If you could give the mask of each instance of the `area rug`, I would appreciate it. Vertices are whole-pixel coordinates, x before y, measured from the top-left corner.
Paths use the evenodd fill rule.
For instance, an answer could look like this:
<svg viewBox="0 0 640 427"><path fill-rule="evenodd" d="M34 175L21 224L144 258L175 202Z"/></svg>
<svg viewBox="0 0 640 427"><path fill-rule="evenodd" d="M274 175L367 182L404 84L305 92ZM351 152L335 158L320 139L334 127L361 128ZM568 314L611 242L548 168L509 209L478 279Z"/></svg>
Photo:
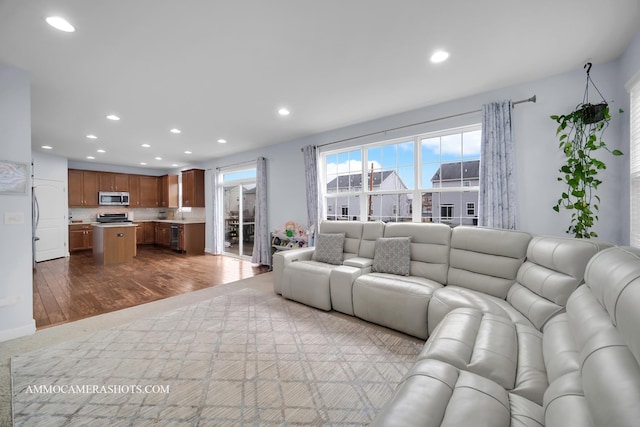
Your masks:
<svg viewBox="0 0 640 427"><path fill-rule="evenodd" d="M287 300L273 294L245 289L173 311L95 333L85 338L70 341L12 358L11 363L14 426L179 426L367 425L387 400L422 348L422 341L336 313L328 313Z"/></svg>

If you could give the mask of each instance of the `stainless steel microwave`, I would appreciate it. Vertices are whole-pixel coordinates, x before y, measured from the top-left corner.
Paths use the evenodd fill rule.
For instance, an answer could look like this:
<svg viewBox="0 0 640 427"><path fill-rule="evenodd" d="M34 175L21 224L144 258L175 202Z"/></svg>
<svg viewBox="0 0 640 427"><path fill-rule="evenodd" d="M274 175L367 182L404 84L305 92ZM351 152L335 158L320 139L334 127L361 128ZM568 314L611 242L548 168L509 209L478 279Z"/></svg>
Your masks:
<svg viewBox="0 0 640 427"><path fill-rule="evenodd" d="M125 206L129 205L129 192L99 192L99 205L112 205Z"/></svg>

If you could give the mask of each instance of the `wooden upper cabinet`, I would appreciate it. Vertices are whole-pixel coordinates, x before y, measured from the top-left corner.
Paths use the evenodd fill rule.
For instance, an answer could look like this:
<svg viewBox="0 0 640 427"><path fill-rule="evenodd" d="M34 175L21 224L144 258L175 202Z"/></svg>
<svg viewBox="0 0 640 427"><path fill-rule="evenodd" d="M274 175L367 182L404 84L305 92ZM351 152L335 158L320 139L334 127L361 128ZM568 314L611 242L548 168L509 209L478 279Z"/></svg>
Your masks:
<svg viewBox="0 0 640 427"><path fill-rule="evenodd" d="M205 207L204 173L205 171L201 169L192 169L188 170L182 171L182 206L187 207Z"/></svg>
<svg viewBox="0 0 640 427"><path fill-rule="evenodd" d="M164 175L159 178L160 202L160 206L170 208L179 208L178 191L178 175Z"/></svg>
<svg viewBox="0 0 640 427"><path fill-rule="evenodd" d="M93 207L98 206L99 173L94 171L89 171L69 169L68 172L68 203L70 207Z"/></svg>
<svg viewBox="0 0 640 427"><path fill-rule="evenodd" d="M139 207L159 207L158 177L152 176L148 176L140 175L139 178Z"/></svg>
<svg viewBox="0 0 640 427"><path fill-rule="evenodd" d="M130 207L140 207L140 184L139 175L128 175L128 190L130 195L129 204Z"/></svg>
<svg viewBox="0 0 640 427"><path fill-rule="evenodd" d="M113 191L124 192L129 191L129 175L127 174L107 172L100 172L100 184L99 191Z"/></svg>

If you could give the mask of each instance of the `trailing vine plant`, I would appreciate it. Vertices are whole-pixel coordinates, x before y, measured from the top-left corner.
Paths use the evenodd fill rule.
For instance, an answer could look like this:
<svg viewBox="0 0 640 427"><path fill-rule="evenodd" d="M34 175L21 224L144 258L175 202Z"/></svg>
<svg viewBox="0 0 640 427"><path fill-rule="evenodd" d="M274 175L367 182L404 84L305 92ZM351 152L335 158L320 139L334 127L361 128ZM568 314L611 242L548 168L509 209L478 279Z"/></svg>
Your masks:
<svg viewBox="0 0 640 427"><path fill-rule="evenodd" d="M558 123L556 134L559 138L559 147L565 155L565 162L558 171L562 174L556 179L566 185L566 189L553 207L556 212L565 209L571 211L571 222L566 232L573 235L577 238L586 238L597 237L597 233L590 230L598 219L600 197L595 193L602 181L597 174L606 168L605 163L594 156L596 152L603 149L618 157L623 154L619 149L610 150L603 139L603 135L611 119L608 104L604 101L598 104L588 104L588 87L590 82L589 71L592 66L589 62L587 72L587 86L583 103L579 104L573 112L565 115L552 115L551 119Z"/></svg>

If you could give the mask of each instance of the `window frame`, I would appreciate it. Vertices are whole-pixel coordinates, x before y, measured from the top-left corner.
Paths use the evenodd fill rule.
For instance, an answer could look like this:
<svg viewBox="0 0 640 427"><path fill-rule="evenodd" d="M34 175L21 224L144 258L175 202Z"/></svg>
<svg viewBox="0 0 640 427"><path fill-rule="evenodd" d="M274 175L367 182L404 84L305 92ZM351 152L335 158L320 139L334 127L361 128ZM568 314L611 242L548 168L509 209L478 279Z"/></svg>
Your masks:
<svg viewBox="0 0 640 427"><path fill-rule="evenodd" d="M362 221L375 220L386 217L382 214L369 216L369 197L392 195L406 195L409 204L408 209L408 215L402 216L396 205L396 215L389 221L398 221L409 220L413 222L428 222L429 217L423 217L422 207L422 198L424 193L451 193L475 192L479 194L479 185L472 185L462 178L458 187L435 186L431 187L422 187L422 140L445 137L451 135L461 135L468 132L481 131L480 123L446 129L367 144L349 146L338 149L320 151L319 173L320 201L323 220L339 217L338 212L333 213L332 218L328 218L328 205L338 205L344 204L337 201L329 204L329 199L347 198L358 197L359 215L351 213L347 220L354 218ZM413 142L413 183L405 189L382 190L378 189L369 190L364 183L369 174L369 168L368 149L402 144L408 142ZM361 186L356 188L348 188L342 192L338 187L335 192L327 191L328 180L327 169L327 157L345 155L349 158L360 158ZM461 217L452 219L462 221L466 216L461 214L467 211L462 209L467 205L460 205ZM452 163L440 155L439 169L443 164ZM473 160L464 160L464 145L461 145L461 162ZM391 170L396 171L400 162L396 162L396 169L386 169L382 166L381 171ZM481 158L479 153L471 158ZM435 219L431 210L431 220Z"/></svg>

